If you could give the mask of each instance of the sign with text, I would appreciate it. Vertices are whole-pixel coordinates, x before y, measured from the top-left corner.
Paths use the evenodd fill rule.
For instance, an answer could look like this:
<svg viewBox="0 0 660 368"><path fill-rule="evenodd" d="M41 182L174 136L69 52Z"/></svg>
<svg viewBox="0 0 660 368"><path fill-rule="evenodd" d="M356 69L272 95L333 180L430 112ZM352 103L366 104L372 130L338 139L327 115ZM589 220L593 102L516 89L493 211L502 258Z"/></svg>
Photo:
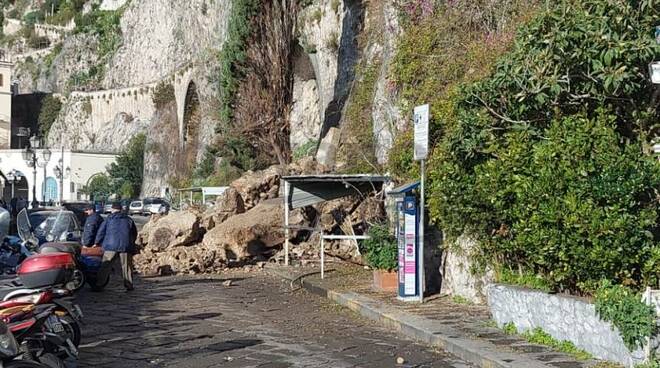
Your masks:
<svg viewBox="0 0 660 368"><path fill-rule="evenodd" d="M415 107L414 112L414 160L424 160L428 157L429 129L429 111L430 109L429 104Z"/></svg>

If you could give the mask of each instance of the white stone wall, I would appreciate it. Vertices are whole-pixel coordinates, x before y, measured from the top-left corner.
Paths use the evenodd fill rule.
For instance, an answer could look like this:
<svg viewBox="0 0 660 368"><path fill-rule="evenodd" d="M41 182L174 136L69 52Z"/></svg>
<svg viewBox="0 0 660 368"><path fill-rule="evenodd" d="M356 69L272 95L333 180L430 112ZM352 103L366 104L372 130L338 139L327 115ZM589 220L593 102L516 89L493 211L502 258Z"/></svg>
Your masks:
<svg viewBox="0 0 660 368"><path fill-rule="evenodd" d="M539 327L556 339L572 341L577 347L590 353L597 358L616 362L631 367L644 359L644 354L641 349L631 352L627 349L617 329L611 323L603 321L596 314L594 305L582 299L560 295L548 294L543 292L516 287L496 284L492 284L487 287L488 302L493 318L500 327L510 322L514 323L519 332L525 331Z"/></svg>

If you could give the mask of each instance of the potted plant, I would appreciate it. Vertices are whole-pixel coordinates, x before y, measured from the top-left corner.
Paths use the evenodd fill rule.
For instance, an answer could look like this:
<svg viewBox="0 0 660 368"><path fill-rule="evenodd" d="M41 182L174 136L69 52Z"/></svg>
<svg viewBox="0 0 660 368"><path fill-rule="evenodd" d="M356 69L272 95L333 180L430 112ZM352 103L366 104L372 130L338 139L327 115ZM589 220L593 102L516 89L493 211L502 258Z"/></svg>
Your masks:
<svg viewBox="0 0 660 368"><path fill-rule="evenodd" d="M398 259L398 252L397 243L395 237L390 234L388 227L385 223L379 223L371 226L368 232L370 238L363 241L363 253L366 263L373 269L374 289L381 291L396 291L398 287L397 273Z"/></svg>

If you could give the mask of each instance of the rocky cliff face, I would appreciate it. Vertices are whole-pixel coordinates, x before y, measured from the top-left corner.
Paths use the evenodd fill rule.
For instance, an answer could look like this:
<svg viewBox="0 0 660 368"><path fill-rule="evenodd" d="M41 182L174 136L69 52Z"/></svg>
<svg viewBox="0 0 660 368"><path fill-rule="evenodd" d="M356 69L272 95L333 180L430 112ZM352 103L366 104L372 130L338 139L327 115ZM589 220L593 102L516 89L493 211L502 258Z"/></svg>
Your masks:
<svg viewBox="0 0 660 368"><path fill-rule="evenodd" d="M224 41L231 1L189 0L185 1L169 0L151 0L147 1L131 1L121 17L121 29L123 37L123 43L109 63L102 87L106 89L132 86L150 83L178 70L183 65L201 58L206 54L214 53L221 48Z"/></svg>
<svg viewBox="0 0 660 368"><path fill-rule="evenodd" d="M217 56L225 41L232 1L189 0L185 2L170 0L94 0L102 10L120 10L121 44L110 56L100 57L98 51L103 40L95 33L67 33L60 44L54 43L48 49L32 51L29 58L24 54L14 70L22 93L38 91L62 94L64 105L50 132L48 141L54 145L64 144L72 148L118 152L135 133L146 132L154 147L160 144L181 145L186 129L189 95L194 92L199 111L195 121L197 137L195 156L198 161L204 149L213 139L219 106L217 82L219 73ZM397 35L401 32L394 0L388 0L372 4L356 0L316 0L303 9L299 17L292 104L290 118L290 142L292 150L307 149L322 141L331 128L341 129L346 104L351 100L357 65L363 61L378 61L380 66L371 107L376 154L379 162L385 162L394 135L404 124L389 82L389 62L396 49ZM146 193L155 193L164 187L174 173L175 158L154 149L148 155L147 164L157 169L145 178ZM159 83L172 81L176 90L174 111L170 115L157 111L153 101L155 88ZM100 67L101 78L93 82L88 79ZM333 133L332 144L336 144L340 133ZM332 166L334 159L330 154L328 163ZM91 6L85 6L85 12L93 11Z"/></svg>

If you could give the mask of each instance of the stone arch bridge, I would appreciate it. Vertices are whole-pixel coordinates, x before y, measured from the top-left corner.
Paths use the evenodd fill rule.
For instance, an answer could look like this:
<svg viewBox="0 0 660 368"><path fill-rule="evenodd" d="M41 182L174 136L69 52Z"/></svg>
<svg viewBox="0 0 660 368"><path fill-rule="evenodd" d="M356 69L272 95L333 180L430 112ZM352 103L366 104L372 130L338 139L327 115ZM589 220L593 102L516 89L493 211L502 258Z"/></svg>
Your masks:
<svg viewBox="0 0 660 368"><path fill-rule="evenodd" d="M192 63L187 63L169 75L153 82L130 87L106 90L87 92L80 91L72 92L66 100L65 105L61 112L60 121L64 122L68 119L62 115L71 114L71 106L78 106L78 110L82 110L81 114L86 118L85 125L86 130L93 131L100 131L119 114L127 114L135 118L146 120L151 120L157 109L154 102L154 96L160 83L170 83L174 90L174 97L176 104L177 119L179 136L179 141L182 146L185 142L186 123L185 119L186 111L192 108L188 105L197 99L197 85L194 80L195 69ZM194 99L190 97L194 94Z"/></svg>

